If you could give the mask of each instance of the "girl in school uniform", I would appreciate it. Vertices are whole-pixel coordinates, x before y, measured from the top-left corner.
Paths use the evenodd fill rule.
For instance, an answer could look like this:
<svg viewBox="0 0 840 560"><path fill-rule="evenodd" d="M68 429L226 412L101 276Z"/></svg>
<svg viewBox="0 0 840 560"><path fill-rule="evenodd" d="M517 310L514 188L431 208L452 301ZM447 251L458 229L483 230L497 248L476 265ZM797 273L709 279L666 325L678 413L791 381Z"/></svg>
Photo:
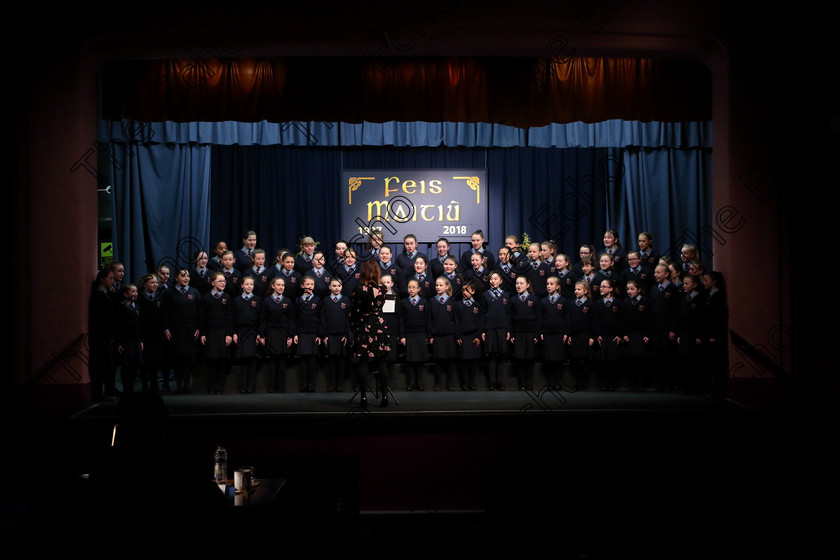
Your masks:
<svg viewBox="0 0 840 560"><path fill-rule="evenodd" d="M114 273L114 283L111 291L113 295L117 296L117 303L120 303L123 297L123 288L125 284L125 267L123 263L117 262L113 262L109 265L108 269Z"/></svg>
<svg viewBox="0 0 840 560"><path fill-rule="evenodd" d="M299 272L295 270L295 258L293 254L287 250L281 250L278 254L274 269L275 267L274 277L282 277L284 281L284 297L294 300L300 295L301 287L300 289L302 276Z"/></svg>
<svg viewBox="0 0 840 560"><path fill-rule="evenodd" d="M499 272L502 281L501 288L508 293L515 293L515 280L517 276L516 270L510 260L512 255L511 249L507 247L501 247L498 252L498 261L490 273ZM489 273L488 275L488 285L489 283Z"/></svg>
<svg viewBox="0 0 840 560"><path fill-rule="evenodd" d="M218 241L213 250L214 256L208 260L207 264L211 271L220 271L222 268L221 259L224 253L228 251L228 247L225 241Z"/></svg>
<svg viewBox="0 0 840 560"><path fill-rule="evenodd" d="M311 269L313 268L313 260L316 244L315 240L311 237L308 236L301 238L300 253L295 259L294 269L302 276Z"/></svg>
<svg viewBox="0 0 840 560"><path fill-rule="evenodd" d="M257 242L257 236L255 231L249 230L243 236L241 249L237 250L234 255L235 259L235 266L241 273L243 277L248 274L248 269L252 267L253 263L253 257Z"/></svg>
<svg viewBox="0 0 840 560"><path fill-rule="evenodd" d="M592 290L592 298L596 300L601 299L601 293L600 288L603 280L610 280L615 283L619 276L615 269L612 256L603 251L598 258L598 268L591 283Z"/></svg>
<svg viewBox="0 0 840 560"><path fill-rule="evenodd" d="M172 349L169 345L164 343L163 348L163 362L160 367L161 391L169 392L169 381L175 379L175 372L172 366L173 357L172 356ZM174 282L172 278L172 272L168 265L162 264L155 270L159 281L158 286L158 299L162 302L171 289Z"/></svg>
<svg viewBox="0 0 840 560"><path fill-rule="evenodd" d="M690 244L683 244L680 250L679 257L679 269L682 274L686 274L690 273L690 269L691 263L700 260L700 256L698 248L694 245Z"/></svg>
<svg viewBox="0 0 840 560"><path fill-rule="evenodd" d="M334 250L327 258L325 266L332 272L334 276L337 275L336 271L345 261L346 252L348 248L348 243L344 240L338 240L334 245Z"/></svg>
<svg viewBox="0 0 840 560"><path fill-rule="evenodd" d="M705 307L703 295L700 290L700 281L698 277L691 275L686 275L683 279L683 295L680 301L677 329L677 343L678 361L683 380L683 389L690 394L699 394L701 369L700 370L702 335L702 313Z"/></svg>
<svg viewBox="0 0 840 560"><path fill-rule="evenodd" d="M194 265L190 272L190 286L194 287L201 296L210 291L211 287L210 282L210 273L214 270L209 267L209 261L207 253L203 251L198 251L194 256Z"/></svg>
<svg viewBox="0 0 840 560"><path fill-rule="evenodd" d="M465 281L465 276L457 268L457 259L454 257L447 257L444 261L443 268L443 272L440 276L445 277L450 283L452 287L452 296L456 299L460 298L461 291Z"/></svg>
<svg viewBox="0 0 840 560"><path fill-rule="evenodd" d="M89 351L89 369L94 400L115 400L119 394L115 383L114 340L115 314L115 305L112 293L115 277L112 270L105 268L99 270L95 279L92 284L89 302L89 331L88 335Z"/></svg>
<svg viewBox="0 0 840 560"><path fill-rule="evenodd" d="M314 386L317 373L317 361L319 346L321 341L319 335L321 300L318 296L314 294L315 281L313 276L306 274L302 281L302 293L295 301L295 331L294 342L296 346L296 353L300 360L302 382L299 391L304 392L314 392Z"/></svg>
<svg viewBox="0 0 840 560"><path fill-rule="evenodd" d="M322 251L314 251L312 261L312 269L304 273L304 277L308 276L314 279L313 293L321 299L324 299L330 292L330 283L332 279L332 275L325 267L325 258Z"/></svg>
<svg viewBox="0 0 840 560"><path fill-rule="evenodd" d="M621 301L620 314L622 337L622 356L628 367L630 390L645 391L648 383L648 349L650 325L648 314L648 297L642 293L642 283L635 279L629 279L625 286L626 297Z"/></svg>
<svg viewBox="0 0 840 560"><path fill-rule="evenodd" d="M489 288L489 275L490 271L485 265L486 260L478 253L473 253L470 258L470 268L464 275L465 281L474 282L478 291L482 292Z"/></svg>
<svg viewBox="0 0 840 560"><path fill-rule="evenodd" d="M601 297L593 303L595 338L598 346L597 350L595 364L600 382L601 391L613 391L617 386L620 356L621 334L621 325L619 313L620 307L620 301L616 282L614 278L603 278L599 286Z"/></svg>
<svg viewBox="0 0 840 560"><path fill-rule="evenodd" d="M603 251L610 255L613 261L614 271L619 272L623 271L626 266L627 262L626 260L627 252L621 245L617 231L613 229L609 229L604 233L603 242Z"/></svg>
<svg viewBox="0 0 840 560"><path fill-rule="evenodd" d="M556 257L557 253L557 246L555 242L550 240L547 240L540 243L540 257L542 261L547 263L552 266Z"/></svg>
<svg viewBox="0 0 840 560"><path fill-rule="evenodd" d="M471 236L471 246L470 250L463 253L460 258L460 270L467 271L473 268L470 257L474 254L478 254L481 260L481 264L483 268L489 271L495 266L495 260L493 256L485 247L485 237L482 230L476 230Z"/></svg>
<svg viewBox="0 0 840 560"><path fill-rule="evenodd" d="M220 271L225 276L225 290L230 296L235 297L241 294L241 282L242 276L240 271L235 268L235 259L233 251L227 251L222 255L221 262L222 267Z"/></svg>
<svg viewBox="0 0 840 560"><path fill-rule="evenodd" d="M200 309L200 339L210 374L209 387L209 394L222 394L225 389L225 381L230 367L231 345L233 341L233 309L232 296L224 290L227 282L224 272L214 272L211 277L212 290L202 297Z"/></svg>
<svg viewBox="0 0 840 560"><path fill-rule="evenodd" d="M413 260L413 274L409 277L417 280L420 290L420 295L425 299L430 300L434 295L435 291L434 280L431 276L427 268L427 262L425 258L426 257L418 256Z"/></svg>
<svg viewBox="0 0 840 560"><path fill-rule="evenodd" d="M567 340L570 363L570 368L574 378L574 391L588 389L591 366L592 348L594 344L594 314L592 310L593 303L590 297L590 284L584 280L579 280L575 285L575 299L568 305L569 317L569 336Z"/></svg>
<svg viewBox="0 0 840 560"><path fill-rule="evenodd" d="M595 260L591 258L585 257L580 261L581 273L578 279L586 282L588 286L588 292L589 294L598 289L599 285L595 281L595 273L596 267Z"/></svg>
<svg viewBox="0 0 840 560"><path fill-rule="evenodd" d="M456 335L456 341L458 348L458 355L461 389L475 391L477 388L476 383L479 361L482 356L481 331L481 320L482 310L479 301L476 297L477 291L477 285L473 282L467 282L462 289L462 298L456 302L455 310L457 317L456 324L458 328Z"/></svg>
<svg viewBox="0 0 840 560"><path fill-rule="evenodd" d="M656 389L660 391L671 391L678 385L678 379L673 375L672 368L676 360L676 340L677 322L679 310L680 293L677 286L671 282L669 266L661 262L654 268L654 279L656 283L651 289L648 295L648 312L650 323L650 341L649 346L651 355L649 368L653 373Z"/></svg>
<svg viewBox="0 0 840 560"><path fill-rule="evenodd" d="M320 325L319 330L327 368L326 379L328 391L341 391L346 374L346 368L348 356L348 347L351 343L350 324L350 298L342 294L343 284L338 278L333 278L330 283L330 294L322 300L322 305L320 313Z"/></svg>
<svg viewBox="0 0 840 560"><path fill-rule="evenodd" d="M151 390L155 392L159 390L157 379L158 371L164 367L165 360L163 306L163 298L158 289L159 280L156 274L150 273L143 276L138 283L138 292L137 304L140 309L140 319L142 327L143 351L143 359L141 369L141 386L143 391Z"/></svg>
<svg viewBox="0 0 840 560"><path fill-rule="evenodd" d="M481 318L481 326L482 338L488 358L488 389L493 390L504 390L505 388L501 380L502 374L502 365L508 354L508 346L511 328L509 307L510 295L502 289L502 275L498 272L492 272L489 278L490 288L481 295L484 312Z"/></svg>
<svg viewBox="0 0 840 560"><path fill-rule="evenodd" d="M548 295L541 300L541 321L539 329L542 349L542 362L549 390L562 390L563 364L568 358L566 348L566 344L568 336L568 300L562 296L560 280L557 276L550 276L546 283Z"/></svg>
<svg viewBox="0 0 840 560"><path fill-rule="evenodd" d="M654 269L659 262L660 254L653 246L652 234L648 232L640 232L637 238L638 250L641 260L641 265L652 275Z"/></svg>
<svg viewBox="0 0 840 560"><path fill-rule="evenodd" d="M653 267L649 268L642 264L642 259L640 253L634 250L627 253L627 266L621 275L621 283L622 289L631 280L636 280L640 289L647 294L650 287L654 282L653 273Z"/></svg>
<svg viewBox="0 0 840 560"><path fill-rule="evenodd" d="M252 249L252 263L250 267L243 272L243 276L248 275L252 277L254 282L253 294L261 301L270 291L270 281L274 274L274 269L266 267L266 254L264 250L259 248Z"/></svg>
<svg viewBox="0 0 840 560"><path fill-rule="evenodd" d="M518 235L506 235L504 242L505 247L509 248L513 256L519 257L522 252L521 241Z"/></svg>
<svg viewBox="0 0 840 560"><path fill-rule="evenodd" d="M541 260L540 255L540 251L541 247L539 243L532 243L528 248L528 261L527 265L523 267L524 273L528 280L530 286L530 290L539 300L547 295L546 281L548 277L552 272L552 265Z"/></svg>
<svg viewBox="0 0 840 560"><path fill-rule="evenodd" d="M400 330L402 334L401 343L405 348L405 361L408 371L407 390L424 390L423 378L425 363L428 358L428 339L426 313L428 302L421 294L420 284L417 279L411 278L407 283L406 288L409 295L401 301L400 310L400 318L403 324Z"/></svg>
<svg viewBox="0 0 840 560"><path fill-rule="evenodd" d="M342 294L348 297L352 294L354 288L359 284L361 276L361 270L356 258L355 250L351 248L346 248L343 253L343 261L337 265L332 271L333 278L337 278L340 282L342 287Z"/></svg>
<svg viewBox="0 0 840 560"><path fill-rule="evenodd" d="M444 273L444 260L451 255L450 250L450 244L447 238L440 237L436 244L436 254L434 257L430 257L428 265L430 272L435 279Z"/></svg>
<svg viewBox="0 0 840 560"><path fill-rule="evenodd" d="M395 364L400 361L401 349L401 345L400 340L404 338L404 333L402 333L402 323L400 315L401 308L400 301L400 295L395 288L393 275L387 274L383 274L380 280L383 290L385 302L383 305L382 314L387 327L388 347L388 351L385 355L385 360L388 367L389 374L388 385L390 386L395 368Z"/></svg>
<svg viewBox="0 0 840 560"><path fill-rule="evenodd" d="M164 335L171 349L176 386L176 393L190 393L192 376L199 349L198 345L200 314L199 307L202 296L199 290L191 285L191 276L189 270L181 269L176 272L176 283L163 302ZM212 288L209 281L203 281ZM209 271L208 276L214 274Z"/></svg>
<svg viewBox="0 0 840 560"><path fill-rule="evenodd" d="M401 299L407 294L406 285L407 278L406 277L407 272L402 270L393 260L391 248L386 245L382 245L377 255L381 274L391 276L394 285L394 289Z"/></svg>
<svg viewBox="0 0 840 560"><path fill-rule="evenodd" d="M574 298L574 286L577 279L576 275L572 271L572 267L569 258L566 254L560 253L554 258L554 274L556 274L558 281L560 295L568 301Z"/></svg>
<svg viewBox="0 0 840 560"><path fill-rule="evenodd" d="M405 270L412 270L415 260L422 257L425 263L429 262L424 252L419 251L418 244L415 234L408 234L404 237L403 246L403 251L396 257L396 265Z"/></svg>
<svg viewBox="0 0 840 560"><path fill-rule="evenodd" d="M673 262L671 262L667 265L668 269L671 283L675 285L681 293L683 289L682 287L683 281L683 273L678 265Z"/></svg>
<svg viewBox="0 0 840 560"><path fill-rule="evenodd" d="M458 328L455 310L455 301L452 297L452 288L450 282L444 277L440 277L435 282L436 296L428 302L427 317L427 330L430 344L431 356L435 364L435 378L434 391L441 390L445 372L446 386L448 390L454 390L455 359L457 358L456 335Z"/></svg>
<svg viewBox="0 0 840 560"><path fill-rule="evenodd" d="M233 318L234 328L233 341L239 368L239 381L240 393L252 393L256 388L258 348L258 332L261 315L262 300L253 292L255 283L254 278L250 276L246 276L241 280L242 294L233 299Z"/></svg>
<svg viewBox="0 0 840 560"><path fill-rule="evenodd" d="M366 246L364 253L365 257L363 260L368 260L377 258L381 249L387 246L385 243L383 231L374 229L368 232Z"/></svg>
<svg viewBox="0 0 840 560"><path fill-rule="evenodd" d="M161 296L165 294L167 290L171 287L172 283L171 276L171 270L168 265L162 264L157 267L155 271L159 281L158 288L158 292Z"/></svg>
<svg viewBox="0 0 840 560"><path fill-rule="evenodd" d="M123 285L121 291L122 297L120 303L115 306L115 340L120 376L124 392L133 392L137 374L142 363L142 326L139 315L140 311L136 303L138 293L136 285L128 283Z"/></svg>
<svg viewBox="0 0 840 560"><path fill-rule="evenodd" d="M594 246L590 244L582 244L579 249L579 259L572 267L572 271L576 276L581 277L584 275L583 266L585 260L588 259L593 262L593 268L597 268L597 264L595 260L597 258Z"/></svg>
<svg viewBox="0 0 840 560"><path fill-rule="evenodd" d="M264 349L269 361L269 374L268 389L269 393L286 391L286 372L287 358L290 356L294 333L294 300L285 295L285 281L283 276L275 276L272 280L271 286L272 292L263 302L259 332L260 342Z"/></svg>
<svg viewBox="0 0 840 560"><path fill-rule="evenodd" d="M511 331L510 339L513 345L513 357L520 390L533 390L533 376L534 362L537 356L537 342L538 338L537 329L541 321L539 299L532 293L530 284L526 276L519 276L515 282L517 293L510 301Z"/></svg>

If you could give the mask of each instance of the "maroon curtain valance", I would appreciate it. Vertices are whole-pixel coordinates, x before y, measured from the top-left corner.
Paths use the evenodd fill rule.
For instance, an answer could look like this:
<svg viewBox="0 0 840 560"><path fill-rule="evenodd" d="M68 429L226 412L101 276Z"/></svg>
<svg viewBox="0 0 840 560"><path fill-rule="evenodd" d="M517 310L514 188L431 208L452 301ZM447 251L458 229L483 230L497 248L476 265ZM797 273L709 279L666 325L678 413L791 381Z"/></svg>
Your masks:
<svg viewBox="0 0 840 560"><path fill-rule="evenodd" d="M277 122L300 121L357 122L416 121L489 122L524 127L580 121L597 122L612 119L648 121L711 121L711 76L702 63L689 61L613 58L424 58L312 58L168 60L162 61L113 61L102 68L102 117L107 120L168 121L182 122L203 121Z"/></svg>

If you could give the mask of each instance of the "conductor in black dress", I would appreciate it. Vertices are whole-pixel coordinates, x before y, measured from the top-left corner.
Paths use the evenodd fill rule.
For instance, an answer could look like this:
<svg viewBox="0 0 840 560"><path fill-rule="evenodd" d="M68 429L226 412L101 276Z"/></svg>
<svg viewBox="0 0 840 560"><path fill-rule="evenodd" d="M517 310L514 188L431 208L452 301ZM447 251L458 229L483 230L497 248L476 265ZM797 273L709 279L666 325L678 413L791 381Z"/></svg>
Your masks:
<svg viewBox="0 0 840 560"><path fill-rule="evenodd" d="M385 289L381 284L380 266L373 260L366 260L362 265L360 281L350 296L351 304L350 326L353 334L353 355L358 358L357 375L362 409L367 406L366 390L370 367L376 367L379 390L381 396L381 407L388 407L387 365L384 358L390 349L389 345L388 330L382 311L385 301Z"/></svg>

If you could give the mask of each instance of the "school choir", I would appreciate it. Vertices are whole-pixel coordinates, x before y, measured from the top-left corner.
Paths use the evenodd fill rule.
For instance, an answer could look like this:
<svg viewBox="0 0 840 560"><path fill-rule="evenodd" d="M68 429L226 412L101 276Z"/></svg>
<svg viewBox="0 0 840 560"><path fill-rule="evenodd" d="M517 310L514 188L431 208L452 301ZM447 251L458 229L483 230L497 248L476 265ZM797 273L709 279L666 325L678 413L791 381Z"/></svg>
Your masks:
<svg viewBox="0 0 840 560"><path fill-rule="evenodd" d="M485 247L484 233L474 232L470 248L459 258L451 255L449 241L440 239L431 258L419 250L416 237L407 234L398 250L373 235L367 247L358 251L341 240L326 255L312 238L303 238L298 251L279 250L271 263L253 231L245 232L240 249L230 250L225 242L216 243L213 257L200 250L186 267L171 271L166 265L141 276L136 285L123 281L124 267L114 263L93 288L91 303L97 346L94 395L113 395L116 391L107 364L121 368L124 392L133 390L135 374L145 389L168 391L171 370L179 394L192 392L194 368L200 363L207 369L206 387L211 394L224 393L232 366L239 366L235 389L243 393L255 392L261 371L267 392L286 392L288 365L298 365L300 392L314 392L321 374L328 391L344 391L354 364L351 297L364 261L372 259L379 265L385 293L388 352L383 363L390 381L398 364L408 391L423 391L428 367L433 390L477 390L480 372L487 371L486 389L504 390L504 372L508 366L520 390L586 390L593 386L609 392L625 386L633 391L658 390L725 396L728 310L721 274L704 268L695 246L685 246L673 260L654 251L651 233L639 234L637 250L623 249L614 230L608 230L601 249L583 244L576 263L549 241L522 246L516 236L510 236L496 253ZM533 380L536 363L540 363L544 382ZM108 291L113 311L108 311L104 293Z"/></svg>

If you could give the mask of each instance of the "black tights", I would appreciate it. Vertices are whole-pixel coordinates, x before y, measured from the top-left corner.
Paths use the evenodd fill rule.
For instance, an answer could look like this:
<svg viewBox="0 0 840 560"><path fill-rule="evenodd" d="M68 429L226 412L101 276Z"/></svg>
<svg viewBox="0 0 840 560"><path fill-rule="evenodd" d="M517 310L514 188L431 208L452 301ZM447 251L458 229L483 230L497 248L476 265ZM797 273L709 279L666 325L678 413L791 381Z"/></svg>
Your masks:
<svg viewBox="0 0 840 560"><path fill-rule="evenodd" d="M494 353L489 356L488 367L488 383L490 388L496 388L502 386L502 373L501 369L504 362L504 356L500 354Z"/></svg>
<svg viewBox="0 0 840 560"><path fill-rule="evenodd" d="M270 359L270 366L268 390L270 392L285 392L286 380L286 356L282 355L273 355Z"/></svg>
<svg viewBox="0 0 840 560"><path fill-rule="evenodd" d="M344 382L346 367L346 356L329 356L327 359L327 384L328 390L340 391Z"/></svg>
<svg viewBox="0 0 840 560"><path fill-rule="evenodd" d="M453 384L455 369L455 363L453 359L439 359L435 361L435 387L437 388L442 386L442 382L445 374L446 384L447 388L454 388Z"/></svg>
<svg viewBox="0 0 840 560"><path fill-rule="evenodd" d="M317 373L317 355L304 355L300 357L302 386L301 391L314 389L314 386Z"/></svg>
<svg viewBox="0 0 840 560"><path fill-rule="evenodd" d="M476 384L476 380L478 368L479 360L465 360L461 362L461 368L460 376L462 388L469 389L474 389Z"/></svg>
<svg viewBox="0 0 840 560"><path fill-rule="evenodd" d="M424 364L421 362L410 362L405 364L408 369L408 373L407 386L411 389L422 389L423 387Z"/></svg>

